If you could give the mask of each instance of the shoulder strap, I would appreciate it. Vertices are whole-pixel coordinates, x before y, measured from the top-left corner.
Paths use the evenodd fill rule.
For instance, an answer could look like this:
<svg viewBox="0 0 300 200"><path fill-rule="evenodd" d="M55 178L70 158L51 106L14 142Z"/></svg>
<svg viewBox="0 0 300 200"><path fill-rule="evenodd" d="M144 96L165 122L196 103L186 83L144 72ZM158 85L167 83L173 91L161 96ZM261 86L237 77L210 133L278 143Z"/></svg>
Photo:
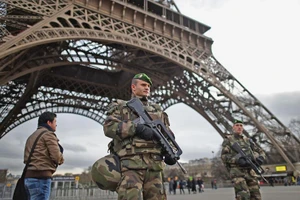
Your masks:
<svg viewBox="0 0 300 200"><path fill-rule="evenodd" d="M151 102L148 104L153 107L158 111L162 111L162 110L161 106L155 103Z"/></svg>
<svg viewBox="0 0 300 200"><path fill-rule="evenodd" d="M233 140L233 136L228 134L228 135L225 136L225 138L227 138L229 142L232 142Z"/></svg>
<svg viewBox="0 0 300 200"><path fill-rule="evenodd" d="M26 172L31 159L31 157L34 151L36 145L39 139L42 135L43 134L47 132L47 130L46 130L42 132L41 132L36 139L33 145L30 153L25 166L23 170L22 177L23 179L25 175L25 171Z"/></svg>
<svg viewBox="0 0 300 200"><path fill-rule="evenodd" d="M127 101L119 99L116 100L118 105L118 109L122 109L121 108L126 106Z"/></svg>

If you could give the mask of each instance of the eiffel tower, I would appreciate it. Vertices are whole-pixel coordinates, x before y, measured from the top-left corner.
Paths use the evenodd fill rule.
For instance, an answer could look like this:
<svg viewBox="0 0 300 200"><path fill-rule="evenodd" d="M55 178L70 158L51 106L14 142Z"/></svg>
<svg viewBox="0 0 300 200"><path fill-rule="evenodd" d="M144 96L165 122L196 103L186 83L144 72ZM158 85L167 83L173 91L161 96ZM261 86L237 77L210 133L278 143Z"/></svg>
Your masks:
<svg viewBox="0 0 300 200"><path fill-rule="evenodd" d="M268 164L286 162L291 170L295 170L295 163L300 161L299 152L300 140L281 122L224 67L217 60L212 53L213 40L203 34L211 27L183 15L172 0L42 0L1 0L0 5L0 126L0 139L17 126L39 115L46 110L58 113L71 113L84 116L103 124L105 117L105 107L115 98L130 99L130 81L135 73L146 72L154 81L152 96L153 100L161 104L164 110L177 103L184 103L203 116L223 138L231 129L234 118L242 118L245 123L245 134L256 138L258 144L266 150ZM277 154L281 156L272 156Z"/></svg>

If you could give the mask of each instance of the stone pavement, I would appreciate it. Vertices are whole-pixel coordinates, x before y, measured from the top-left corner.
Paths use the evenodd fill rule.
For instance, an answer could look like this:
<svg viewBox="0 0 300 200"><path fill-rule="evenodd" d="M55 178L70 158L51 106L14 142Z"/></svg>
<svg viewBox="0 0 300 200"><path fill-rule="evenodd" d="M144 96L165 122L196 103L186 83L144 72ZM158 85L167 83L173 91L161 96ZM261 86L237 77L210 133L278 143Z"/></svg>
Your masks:
<svg viewBox="0 0 300 200"><path fill-rule="evenodd" d="M192 194L188 194L187 190L185 190L185 195L180 195L179 190L178 188L176 195L168 195L168 200L234 200L234 189L232 188L220 188L216 190L208 189L207 189L202 193ZM262 196L262 200L300 200L300 186L274 186L276 187L262 186L261 189Z"/></svg>
<svg viewBox="0 0 300 200"><path fill-rule="evenodd" d="M97 188L87 188L89 189L69 190L61 190L53 191L56 195L52 196L51 200L101 200L117 200L117 194L112 192L106 191L101 190ZM178 188L177 195L168 195L168 200L234 200L234 192L233 188L218 188L217 190L213 190L207 187L203 193L191 194L187 194L187 190L185 190L186 194L181 196ZM261 189L262 196L262 200L300 200L300 186L274 186L276 187L262 186ZM11 200L12 193L5 195L3 195L7 193L1 193L0 189L0 200Z"/></svg>

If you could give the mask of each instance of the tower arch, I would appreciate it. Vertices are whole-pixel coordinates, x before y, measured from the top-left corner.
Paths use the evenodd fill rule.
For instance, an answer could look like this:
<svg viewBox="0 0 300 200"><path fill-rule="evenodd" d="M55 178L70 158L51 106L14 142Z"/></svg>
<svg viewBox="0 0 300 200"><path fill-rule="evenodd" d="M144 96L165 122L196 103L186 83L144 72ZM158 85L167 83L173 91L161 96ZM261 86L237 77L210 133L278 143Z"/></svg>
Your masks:
<svg viewBox="0 0 300 200"><path fill-rule="evenodd" d="M177 103L183 103L191 107L204 117L219 133L223 137L231 128L234 118L241 118L245 121L246 133L257 137L259 142L269 153L274 152L279 153L286 162L294 169L293 162L299 161L299 150L293 148L291 144L299 145L300 141L273 114L230 73L217 60L212 53L211 48L213 40L203 34L210 28L205 25L189 18L176 11L170 10L168 6L158 4L150 0L145 0L145 5L134 5L122 0L116 1L76 1L58 0L49 2L34 0L30 2L23 0L19 1L7 0L5 3L7 12L3 19L11 22L19 17L15 14L22 13L22 23L7 23L7 26L1 27L2 31L0 49L0 66L1 103L0 133L2 138L12 128L14 123L23 120L31 111L26 107L41 105L41 103L50 104L49 108L79 108L90 113L89 106L102 113L106 105L114 98L127 99L130 95L128 90L132 76L136 73L143 71L153 78L154 82L152 96L154 100L162 104L165 109ZM156 5L151 8L163 11L148 10L147 5ZM33 109L38 113L42 108ZM267 158L272 163L272 155ZM100 115L99 124L104 116ZM82 100L88 106L81 105ZM26 111L28 114L19 114Z"/></svg>

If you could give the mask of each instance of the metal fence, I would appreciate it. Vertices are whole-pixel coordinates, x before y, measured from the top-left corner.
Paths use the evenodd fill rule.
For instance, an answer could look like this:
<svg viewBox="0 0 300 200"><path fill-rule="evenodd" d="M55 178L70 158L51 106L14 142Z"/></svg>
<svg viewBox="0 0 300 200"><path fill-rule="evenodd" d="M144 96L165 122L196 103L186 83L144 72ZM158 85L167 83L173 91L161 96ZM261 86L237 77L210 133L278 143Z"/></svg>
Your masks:
<svg viewBox="0 0 300 200"><path fill-rule="evenodd" d="M2 200L7 199L12 199L12 195L13 193L14 187L6 187L6 185L4 184L0 184L0 198L1 200L4 199Z"/></svg>
<svg viewBox="0 0 300 200"><path fill-rule="evenodd" d="M83 189L53 189L51 192L51 200L91 200L95 199L108 200L117 199L117 193L108 191L101 190L98 188L87 188Z"/></svg>
<svg viewBox="0 0 300 200"><path fill-rule="evenodd" d="M52 189L51 192L50 200L93 200L97 199L104 200L116 200L117 198L117 193L108 191L101 190L97 188L84 188L82 189ZM11 200L15 186L9 187L5 187L7 186L4 185L0 186L0 200Z"/></svg>

